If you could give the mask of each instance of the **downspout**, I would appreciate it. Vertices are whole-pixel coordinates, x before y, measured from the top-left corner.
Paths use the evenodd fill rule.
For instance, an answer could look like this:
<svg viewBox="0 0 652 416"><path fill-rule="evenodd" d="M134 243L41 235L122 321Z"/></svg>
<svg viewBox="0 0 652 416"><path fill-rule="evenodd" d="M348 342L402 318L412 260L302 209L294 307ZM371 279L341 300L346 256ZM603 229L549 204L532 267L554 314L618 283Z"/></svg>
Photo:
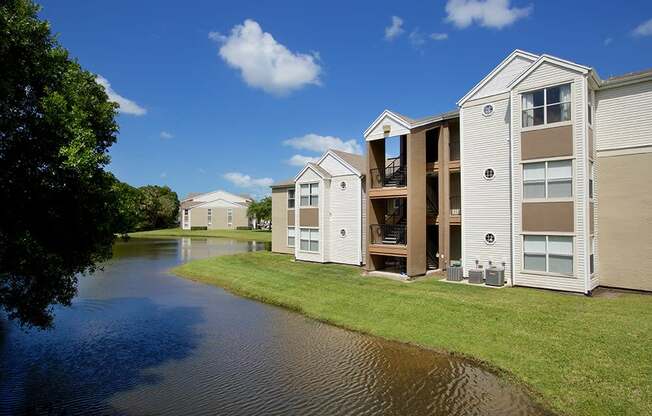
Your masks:
<svg viewBox="0 0 652 416"><path fill-rule="evenodd" d="M509 181L510 223L510 286L514 287L514 221L513 190L513 148L512 125L512 103L511 90L510 92L508 104L509 114L509 129L508 127L509 135L508 139L509 157Z"/></svg>

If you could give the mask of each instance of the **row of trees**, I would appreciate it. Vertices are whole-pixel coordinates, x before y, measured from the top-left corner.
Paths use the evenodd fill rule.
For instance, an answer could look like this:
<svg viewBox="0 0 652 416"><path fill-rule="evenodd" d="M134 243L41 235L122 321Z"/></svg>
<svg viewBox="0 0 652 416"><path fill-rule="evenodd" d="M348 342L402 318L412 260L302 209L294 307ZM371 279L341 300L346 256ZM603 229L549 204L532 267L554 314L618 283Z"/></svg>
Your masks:
<svg viewBox="0 0 652 416"><path fill-rule="evenodd" d="M267 228L271 225L272 209L272 202L271 197L266 197L258 201L254 201L249 205L247 214L251 218L256 218L258 228Z"/></svg>
<svg viewBox="0 0 652 416"><path fill-rule="evenodd" d="M114 233L123 235L135 231L168 228L178 224L179 200L177 194L167 186L149 185L137 188L125 183L116 180L112 188L116 199L116 219L114 227Z"/></svg>

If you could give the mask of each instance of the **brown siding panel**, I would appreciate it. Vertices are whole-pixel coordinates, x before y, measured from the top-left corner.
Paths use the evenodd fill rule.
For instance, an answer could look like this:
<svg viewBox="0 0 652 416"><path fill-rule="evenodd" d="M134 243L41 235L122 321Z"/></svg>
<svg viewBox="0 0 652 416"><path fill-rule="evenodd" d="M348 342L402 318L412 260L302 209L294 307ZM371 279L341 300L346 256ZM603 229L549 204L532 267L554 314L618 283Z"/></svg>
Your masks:
<svg viewBox="0 0 652 416"><path fill-rule="evenodd" d="M287 228L288 224L287 203L287 188L274 188L272 191L272 252L294 254L294 248L287 246Z"/></svg>
<svg viewBox="0 0 652 416"><path fill-rule="evenodd" d="M521 155L523 160L567 156L573 156L573 142L572 125L525 131L521 133Z"/></svg>
<svg viewBox="0 0 652 416"><path fill-rule="evenodd" d="M574 232L574 206L573 202L532 202L532 203L522 203L522 228L524 232Z"/></svg>
<svg viewBox="0 0 652 416"><path fill-rule="evenodd" d="M299 212L299 216L300 226L305 227L319 227L319 208L301 208Z"/></svg>
<svg viewBox="0 0 652 416"><path fill-rule="evenodd" d="M425 274L427 269L426 246L426 177L424 173L426 165L426 132L422 131L410 133L407 142L407 182L408 188L407 211L407 276L416 276Z"/></svg>
<svg viewBox="0 0 652 416"><path fill-rule="evenodd" d="M295 210L293 209L288 209L287 212L287 222L288 226L294 226L295 224Z"/></svg>

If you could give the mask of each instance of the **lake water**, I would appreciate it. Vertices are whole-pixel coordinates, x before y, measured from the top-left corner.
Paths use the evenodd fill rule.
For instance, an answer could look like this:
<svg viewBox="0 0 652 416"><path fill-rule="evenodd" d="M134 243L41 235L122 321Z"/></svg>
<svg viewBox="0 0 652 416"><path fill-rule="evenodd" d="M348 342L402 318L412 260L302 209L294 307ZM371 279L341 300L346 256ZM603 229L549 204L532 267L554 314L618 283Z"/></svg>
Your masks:
<svg viewBox="0 0 652 416"><path fill-rule="evenodd" d="M81 279L79 293L70 308L56 308L55 327L50 331L24 330L0 317L0 415L32 414L207 415L548 415L526 392L469 361L332 327L283 309L238 297L217 288L171 276L166 270L185 261L217 255L266 249L264 244L223 239L173 238L169 239L135 239L115 244L114 257L100 273Z"/></svg>

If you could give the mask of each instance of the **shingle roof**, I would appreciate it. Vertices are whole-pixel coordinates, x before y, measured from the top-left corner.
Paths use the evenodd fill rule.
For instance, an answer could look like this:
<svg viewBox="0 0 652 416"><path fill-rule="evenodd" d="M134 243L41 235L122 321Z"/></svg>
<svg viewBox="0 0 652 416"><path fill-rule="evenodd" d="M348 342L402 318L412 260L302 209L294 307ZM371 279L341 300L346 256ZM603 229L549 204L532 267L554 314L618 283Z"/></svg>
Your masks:
<svg viewBox="0 0 652 416"><path fill-rule="evenodd" d="M281 188L293 186L295 184L294 179L290 178L285 180L277 182L271 185L271 188Z"/></svg>
<svg viewBox="0 0 652 416"><path fill-rule="evenodd" d="M622 75L614 76L608 78L602 82L602 86L608 86L625 82L636 80L643 78L652 77L652 68L645 70L627 73Z"/></svg>
<svg viewBox="0 0 652 416"><path fill-rule="evenodd" d="M362 174L364 174L366 170L366 161L363 155L356 154L342 151L333 149L330 150L346 162L356 169Z"/></svg>

